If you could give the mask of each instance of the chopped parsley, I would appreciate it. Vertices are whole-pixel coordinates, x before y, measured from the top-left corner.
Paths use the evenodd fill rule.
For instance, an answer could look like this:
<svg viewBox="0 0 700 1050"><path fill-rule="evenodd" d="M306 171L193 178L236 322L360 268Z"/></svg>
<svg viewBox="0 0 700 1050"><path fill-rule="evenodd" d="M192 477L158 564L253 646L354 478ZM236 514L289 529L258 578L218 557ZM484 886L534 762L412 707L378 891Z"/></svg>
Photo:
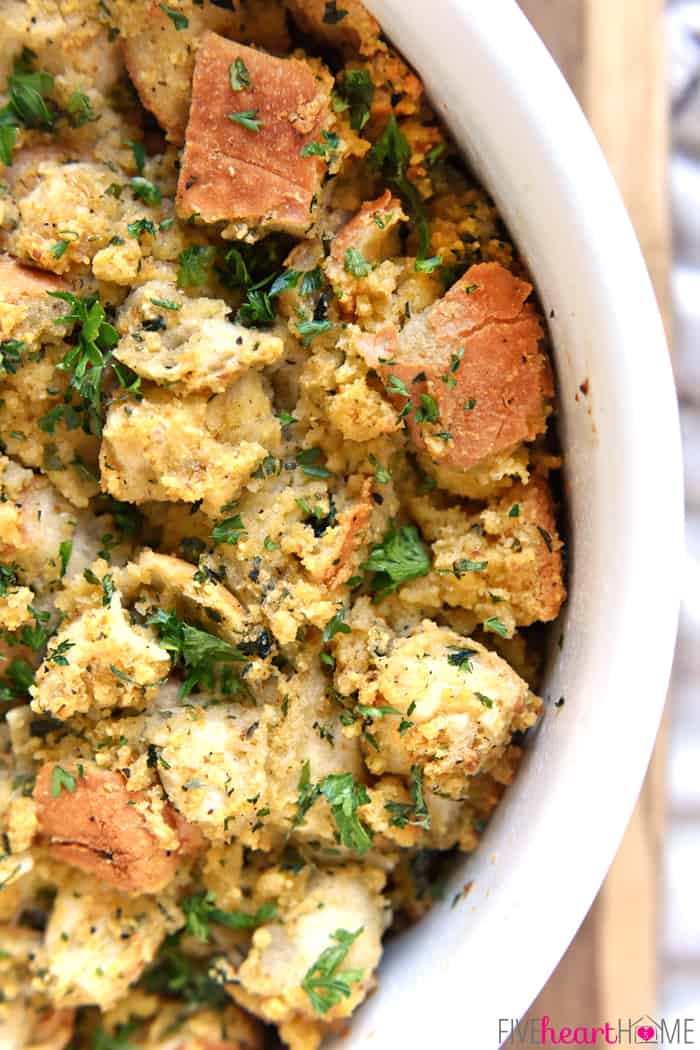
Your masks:
<svg viewBox="0 0 700 1050"><path fill-rule="evenodd" d="M72 93L69 98L66 107L70 123L75 128L81 127L88 123L94 122L97 118L92 109L90 101L87 95L81 91L76 89Z"/></svg>
<svg viewBox="0 0 700 1050"><path fill-rule="evenodd" d="M207 277L207 271L213 263L215 252L213 247L205 245L193 244L184 249L178 257L178 267L177 284L179 288L189 288L202 285Z"/></svg>
<svg viewBox="0 0 700 1050"><path fill-rule="evenodd" d="M388 484L392 479L391 473L381 465L374 454L370 452L369 461L375 470L375 479L378 484Z"/></svg>
<svg viewBox="0 0 700 1050"><path fill-rule="evenodd" d="M162 199L162 195L158 186L154 183L141 175L135 175L130 180L130 187L135 197L147 204L152 205L157 205L161 203Z"/></svg>
<svg viewBox="0 0 700 1050"><path fill-rule="evenodd" d="M28 698L30 688L34 683L34 671L31 665L25 660L21 658L13 658L7 666L5 676L0 679L0 703L6 703ZM27 627L25 627L22 631L26 638Z"/></svg>
<svg viewBox="0 0 700 1050"><path fill-rule="evenodd" d="M438 255L428 258L420 258L416 259L415 266L415 271L431 274L436 269L442 265L442 257Z"/></svg>
<svg viewBox="0 0 700 1050"><path fill-rule="evenodd" d="M13 590L17 587L18 583L17 571L18 567L16 563L10 566L0 564L0 597L5 597Z"/></svg>
<svg viewBox="0 0 700 1050"><path fill-rule="evenodd" d="M179 695L184 698L197 689L212 691L218 688L224 695L234 695L244 690L242 681L229 664L245 661L245 655L230 643L200 628L187 623L181 619L173 612L156 609L147 618L146 623L155 627L160 639L160 645L170 653L175 667L181 667L186 674Z"/></svg>
<svg viewBox="0 0 700 1050"><path fill-rule="evenodd" d="M473 410L476 406L477 402L476 399L470 398L465 402L463 406L464 410L469 411Z"/></svg>
<svg viewBox="0 0 700 1050"><path fill-rule="evenodd" d="M327 0L323 17L323 23L331 25L336 24L343 20L348 14L348 10L337 8L337 0Z"/></svg>
<svg viewBox="0 0 700 1050"><path fill-rule="evenodd" d="M311 782L310 764L307 759L303 764L298 786L297 812L292 826L292 830L302 825L309 810L322 795L329 804L337 829L339 840L344 846L362 855L370 848L373 836L371 830L360 820L357 810L370 802L366 787L356 780L351 772L343 774L331 774L318 784Z"/></svg>
<svg viewBox="0 0 700 1050"><path fill-rule="evenodd" d="M423 259L428 257L430 245L430 232L422 198L417 188L406 176L406 170L411 158L411 147L399 127L394 114L392 113L382 134L367 155L368 162L382 175L384 179L401 197L412 219L417 231L419 243L418 258Z"/></svg>
<svg viewBox="0 0 700 1050"><path fill-rule="evenodd" d="M239 309L236 318L240 322L248 327L259 325L265 325L273 323L275 319L275 311L268 293L260 289L249 289L246 298Z"/></svg>
<svg viewBox="0 0 700 1050"><path fill-rule="evenodd" d="M403 828L409 825L429 830L431 826L431 817L424 798L423 789L423 771L419 765L411 765L411 788L412 800L411 804L405 803L389 802L385 804L385 809L392 814L389 824L396 827Z"/></svg>
<svg viewBox="0 0 700 1050"><path fill-rule="evenodd" d="M304 475L308 477L319 478L326 478L333 477L333 473L325 467L322 462L322 454L321 449L317 447L303 450L297 453L296 458L296 462L301 468Z"/></svg>
<svg viewBox="0 0 700 1050"><path fill-rule="evenodd" d="M65 540L60 543L59 548L60 572L60 578L64 577L72 554L73 544L71 540Z"/></svg>
<svg viewBox="0 0 700 1050"><path fill-rule="evenodd" d="M165 300L153 298L149 301L154 305L167 310L174 311L178 311L182 308L182 304L176 302L171 300Z"/></svg>
<svg viewBox="0 0 700 1050"><path fill-rule="evenodd" d="M125 144L131 148L137 172L138 175L142 175L145 166L146 156L145 148L142 142L132 140L128 140Z"/></svg>
<svg viewBox="0 0 700 1050"><path fill-rule="evenodd" d="M317 336L329 331L333 328L333 324L329 321L325 320L306 320L297 322L297 329L302 339L302 343L304 347L308 347Z"/></svg>
<svg viewBox="0 0 700 1050"><path fill-rule="evenodd" d="M229 68L229 74L230 86L234 92L240 92L251 87L251 81L249 72L243 60L238 56Z"/></svg>
<svg viewBox="0 0 700 1050"><path fill-rule="evenodd" d="M425 394L420 394L420 406L416 409L415 416L416 423L434 423L438 421L440 417L439 409L436 401L431 395Z"/></svg>
<svg viewBox="0 0 700 1050"><path fill-rule="evenodd" d="M227 118L233 122L258 135L264 123L261 119L257 119L259 110L255 109L226 114Z"/></svg>
<svg viewBox="0 0 700 1050"><path fill-rule="evenodd" d="M508 629L504 623L499 619L495 617L491 617L484 622L484 629L489 632L495 633L504 639L508 634Z"/></svg>
<svg viewBox="0 0 700 1050"><path fill-rule="evenodd" d="M471 661L471 657L477 655L477 651L469 648L449 647L452 651L448 654L447 663L468 672L472 672L473 668Z"/></svg>
<svg viewBox="0 0 700 1050"><path fill-rule="evenodd" d="M225 911L216 907L214 894L209 891L199 891L184 899L181 904L186 920L185 928L187 932L201 941L208 942L210 937L210 924L214 923L238 930L252 930L276 917L278 907L272 902L267 902L261 905L254 914L238 911Z"/></svg>
<svg viewBox="0 0 700 1050"><path fill-rule="evenodd" d="M26 342L10 338L0 341L0 374L16 374L22 362L22 352L26 347Z"/></svg>
<svg viewBox="0 0 700 1050"><path fill-rule="evenodd" d="M510 508L508 512L508 517L512 518L516 518L520 516L520 506L518 503L514 503Z"/></svg>
<svg viewBox="0 0 700 1050"><path fill-rule="evenodd" d="M363 926L351 933L343 929L338 929L330 936L334 943L323 951L304 976L301 986L306 993L313 1008L318 1014L325 1014L334 1006L351 995L351 986L361 980L364 975L364 969L340 969L352 945L363 931Z"/></svg>
<svg viewBox="0 0 700 1050"><path fill-rule="evenodd" d="M216 543L223 543L235 546L242 537L248 534L244 525L240 513L233 516L225 519L216 525L212 531L212 537Z"/></svg>
<svg viewBox="0 0 700 1050"><path fill-rule="evenodd" d="M189 28L189 19L181 12L177 9L166 5L160 2L159 7L171 20L176 30L180 31Z"/></svg>
<svg viewBox="0 0 700 1050"><path fill-rule="evenodd" d="M138 239L145 233L155 236L157 232L157 228L152 220L146 218L142 218L127 224L127 231L130 238Z"/></svg>
<svg viewBox="0 0 700 1050"><path fill-rule="evenodd" d="M102 385L106 368L112 361L111 351L118 341L118 334L112 325L107 322L104 308L95 294L80 298L69 292L49 292L50 296L65 301L70 307L70 311L56 320L58 324L74 325L78 336L77 343L67 351L58 369L69 374L70 384L63 403L53 407L39 421L40 428L51 435L61 419L71 430L82 424L83 431L100 436L102 428ZM122 365L111 364L122 385L126 385L133 374ZM79 398L76 404L72 399L73 393Z"/></svg>
<svg viewBox="0 0 700 1050"><path fill-rule="evenodd" d="M344 266L345 272L357 278L365 277L371 272L372 268L371 264L364 258L361 252L356 249L351 247L346 250L344 258Z"/></svg>
<svg viewBox="0 0 700 1050"><path fill-rule="evenodd" d="M344 622L345 610L340 608L328 623L324 626L322 637L323 642L327 643L339 633L346 634L351 633L351 628Z"/></svg>
<svg viewBox="0 0 700 1050"><path fill-rule="evenodd" d="M478 561L465 558L454 562L451 570L458 579L468 572L483 572L488 566L488 561Z"/></svg>
<svg viewBox="0 0 700 1050"><path fill-rule="evenodd" d="M349 114L351 128L358 132L362 131L370 117L374 91L374 87L369 71L361 69L351 69L343 71L336 81L336 86L332 96L332 103L334 111L339 114L345 112Z"/></svg>
<svg viewBox="0 0 700 1050"><path fill-rule="evenodd" d="M403 584L409 581L428 574L431 567L431 561L429 553L422 541L415 525L407 523L397 528L393 523L381 543L374 546L362 568L373 573L371 588L376 602L397 590Z"/></svg>
<svg viewBox="0 0 700 1050"><path fill-rule="evenodd" d="M60 765L56 764L53 768L51 776L51 794L54 799L60 796L62 789L64 789L70 793L75 793L77 784L75 776L63 769Z"/></svg>
<svg viewBox="0 0 700 1050"><path fill-rule="evenodd" d="M321 140L308 143L300 150L300 157L318 156L331 163L340 146L340 139L336 133L323 131L321 135Z"/></svg>

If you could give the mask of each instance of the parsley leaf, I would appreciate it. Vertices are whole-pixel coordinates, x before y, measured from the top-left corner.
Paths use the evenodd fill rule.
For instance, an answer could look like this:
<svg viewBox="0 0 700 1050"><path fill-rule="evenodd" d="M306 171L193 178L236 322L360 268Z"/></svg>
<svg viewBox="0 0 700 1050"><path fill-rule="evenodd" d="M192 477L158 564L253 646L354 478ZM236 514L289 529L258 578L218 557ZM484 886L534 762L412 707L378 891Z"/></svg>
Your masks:
<svg viewBox="0 0 700 1050"><path fill-rule="evenodd" d="M322 141L314 141L306 144L300 151L300 157L318 156L326 160L330 163L340 146L340 139L336 133L329 133L323 130L322 135Z"/></svg>
<svg viewBox="0 0 700 1050"><path fill-rule="evenodd" d="M340 836L341 843L348 848L356 851L362 855L370 848L373 836L371 831L359 818L357 812L358 808L370 802L366 788L362 783L356 782L352 772L342 774L330 774L320 785L321 792L328 802Z"/></svg>
<svg viewBox="0 0 700 1050"><path fill-rule="evenodd" d="M162 647L171 653L174 666L180 666L188 673L180 689L180 696L184 698L198 688L211 692L218 687L224 695L234 695L244 688L241 680L225 665L245 661L245 655L230 643L202 629L185 622L173 612L157 609L147 617L146 624L156 627Z"/></svg>
<svg viewBox="0 0 700 1050"><path fill-rule="evenodd" d="M248 327L273 323L275 319L275 312L269 294L263 290L251 288L247 293L246 298L237 312L236 320Z"/></svg>
<svg viewBox="0 0 700 1050"><path fill-rule="evenodd" d="M341 607L332 618L325 626L323 630L322 639L324 643L329 642L338 633L347 634L351 632L351 628L344 622L345 610Z"/></svg>
<svg viewBox="0 0 700 1050"><path fill-rule="evenodd" d="M431 561L429 553L422 541L415 525L406 524L396 528L393 523L381 543L374 546L362 568L374 573L371 584L375 601L381 600L398 589L402 584L428 574L431 567Z"/></svg>
<svg viewBox="0 0 700 1050"><path fill-rule="evenodd" d="M357 278L365 277L371 272L372 268L371 264L364 258L361 252L356 249L351 247L346 250L344 258L344 266L345 272Z"/></svg>
<svg viewBox="0 0 700 1050"><path fill-rule="evenodd" d="M374 87L369 71L360 69L351 69L344 71L336 81L336 87L332 97L333 110L337 113L348 112L352 129L358 132L362 131L369 120L374 92Z"/></svg>
<svg viewBox="0 0 700 1050"><path fill-rule="evenodd" d="M439 409L436 400L430 395L420 394L420 406L415 413L415 419L417 423L427 422L428 423L433 423L438 421L440 417Z"/></svg>
<svg viewBox="0 0 700 1050"><path fill-rule="evenodd" d="M233 122L238 124L248 130L257 134L264 123L262 120L257 118L259 110L256 109L227 114L227 118Z"/></svg>
<svg viewBox="0 0 700 1050"><path fill-rule="evenodd" d="M49 292L50 296L65 301L72 309L57 319L56 324L75 324L78 336L78 342L67 351L58 369L70 374L70 383L68 396L64 398L64 404L55 406L39 420L40 429L52 434L57 423L62 419L71 430L82 422L84 431L100 436L102 428L102 383L106 367L111 362L111 351L118 341L118 334L112 325L107 322L104 309L95 293L81 299L69 292ZM70 394L73 390L79 398L78 404L72 404Z"/></svg>
<svg viewBox="0 0 700 1050"><path fill-rule="evenodd" d="M223 543L236 546L240 538L248 534L247 533L240 514L237 514L222 521L216 525L212 531L212 537L216 543Z"/></svg>
<svg viewBox="0 0 700 1050"><path fill-rule="evenodd" d="M430 233L422 197L414 184L410 182L406 176L406 170L411 158L411 147L399 127L394 114L392 113L382 134L367 156L368 161L400 195L416 227L419 240L418 259L425 259L428 255L430 244Z"/></svg>
<svg viewBox="0 0 700 1050"><path fill-rule="evenodd" d="M214 260L214 248L206 245L193 244L184 249L178 256L178 267L177 284L179 288L188 288L201 285L206 281L207 272Z"/></svg>
<svg viewBox="0 0 700 1050"><path fill-rule="evenodd" d="M297 453L296 458L296 462L302 468L302 472L306 477L323 478L333 477L333 473L321 464L322 456L321 449L317 447L303 450Z"/></svg>
<svg viewBox="0 0 700 1050"><path fill-rule="evenodd" d="M351 994L351 985L361 980L365 972L360 969L347 969L341 972L340 967L344 961L352 945L363 931L363 926L351 933L343 929L336 930L331 937L334 944L325 949L309 969L303 979L301 986L306 993L314 1010L320 1014L324 1014Z"/></svg>
<svg viewBox="0 0 700 1050"><path fill-rule="evenodd" d="M379 462L374 454L370 452L369 461L375 469L375 479L378 484L387 484L392 481L392 476L389 470L383 467Z"/></svg>
<svg viewBox="0 0 700 1050"><path fill-rule="evenodd" d="M97 118L92 109L90 101L87 95L81 91L76 89L72 93L67 102L67 111L71 125L75 128L79 128L90 122L94 122Z"/></svg>
<svg viewBox="0 0 700 1050"><path fill-rule="evenodd" d="M60 543L59 548L60 572L60 578L64 577L72 554L73 544L71 540L65 540Z"/></svg>
<svg viewBox="0 0 700 1050"><path fill-rule="evenodd" d="M485 630L497 634L504 639L508 634L508 629L504 623L499 618L491 617L485 621L484 626L483 624Z"/></svg>
<svg viewBox="0 0 700 1050"><path fill-rule="evenodd" d="M171 20L176 30L180 31L188 28L189 24L189 19L177 9L167 6L163 3L159 3L159 7Z"/></svg>
<svg viewBox="0 0 700 1050"><path fill-rule="evenodd" d="M417 765L412 765L411 769L412 793L412 803L389 802L385 804L385 809L393 815L389 821L390 825L403 828L409 825L429 830L431 826L431 817L423 796L422 769Z"/></svg>
<svg viewBox="0 0 700 1050"><path fill-rule="evenodd" d="M251 87L251 81L249 72L245 64L241 58L237 57L234 62L230 64L229 73L230 84L233 92L240 92L245 89Z"/></svg>
<svg viewBox="0 0 700 1050"><path fill-rule="evenodd" d="M146 218L142 218L127 224L127 230L130 238L139 239L142 234L145 233L155 236L157 232L156 226L152 220Z"/></svg>
<svg viewBox="0 0 700 1050"><path fill-rule="evenodd" d="M448 654L447 661L451 666L455 666L468 672L472 671L471 657L476 655L477 651L468 648L450 647L452 651Z"/></svg>
<svg viewBox="0 0 700 1050"><path fill-rule="evenodd" d="M28 698L30 686L34 684L34 671L31 665L26 660L19 658L13 658L7 666L5 677L0 678L0 704ZM23 640L27 637L27 627L22 630Z"/></svg>
<svg viewBox="0 0 700 1050"><path fill-rule="evenodd" d="M162 195L158 186L141 175L135 175L130 180L130 187L135 197L147 204L152 205L157 205L161 203L162 199Z"/></svg>
<svg viewBox="0 0 700 1050"><path fill-rule="evenodd" d="M337 4L337 0L327 0L323 17L323 22L330 25L337 24L348 15L348 11L344 9L338 9Z"/></svg>
<svg viewBox="0 0 700 1050"><path fill-rule="evenodd" d="M298 322L296 327L302 339L302 343L304 347L308 347L313 340L319 335L329 331L333 328L333 324L329 321L325 320L305 320Z"/></svg>
<svg viewBox="0 0 700 1050"><path fill-rule="evenodd" d="M26 342L10 338L0 342L0 374L15 374L22 362L21 352L26 348Z"/></svg>
<svg viewBox="0 0 700 1050"><path fill-rule="evenodd" d="M201 941L208 942L210 935L210 923L214 923L238 930L251 930L275 918L277 914L277 906L272 902L263 903L254 914L238 911L225 911L216 907L214 893L205 890L197 892L184 899L181 904L186 920L185 930Z"/></svg>
<svg viewBox="0 0 700 1050"><path fill-rule="evenodd" d="M316 785L311 782L310 763L308 759L303 762L297 788L299 792L297 803L297 811L292 826L292 831L303 824L308 811L320 795L320 786Z"/></svg>
<svg viewBox="0 0 700 1050"><path fill-rule="evenodd" d="M53 768L51 776L51 796L55 798L59 797L64 787L69 793L74 793L76 789L76 780L75 776L63 769L60 765L56 764Z"/></svg>

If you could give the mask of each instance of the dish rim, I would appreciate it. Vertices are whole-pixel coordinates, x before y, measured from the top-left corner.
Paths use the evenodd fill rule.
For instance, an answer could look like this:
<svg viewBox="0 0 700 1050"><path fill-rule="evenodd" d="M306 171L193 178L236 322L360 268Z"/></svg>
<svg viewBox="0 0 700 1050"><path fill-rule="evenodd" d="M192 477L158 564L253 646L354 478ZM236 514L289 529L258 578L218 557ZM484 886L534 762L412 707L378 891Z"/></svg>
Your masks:
<svg viewBox="0 0 700 1050"><path fill-rule="evenodd" d="M628 823L651 754L665 700L677 626L683 546L683 489L678 410L663 326L640 249L617 188L593 134L565 80L514 0L431 0L430 23L426 25L424 0L365 0L388 36L422 77L438 116L445 122L493 198L531 270L550 325L560 398L560 436L566 460L565 484L573 534L569 601L563 627L575 623L560 652L553 643L543 692L551 698L577 682L569 709L548 710L535 741L475 855L466 858L448 884L445 903L388 946L378 993L355 1015L349 1035L328 1045L346 1050L382 1045L386 1030L407 1050L435 1043L454 1046L455 1033L463 1030L465 1044L484 1050L500 1046L504 1033L498 1021L522 1017L570 943L603 880ZM572 752L555 802L536 797ZM662 571L655 570L652 557L659 544L659 528L648 508L664 507ZM451 911L449 901L467 877L475 882L468 902ZM585 699L606 693L615 698L602 715L582 707ZM518 843L518 821L532 802L536 810L525 843ZM635 526L606 537L602 528L606 514L614 524L626 520ZM654 610L652 659L642 641L649 633L649 609ZM581 727L586 732L573 754L571 739ZM572 398L590 377L591 395ZM569 285L556 270L567 265ZM548 857L554 834L558 850ZM559 1019L575 1027L577 1018ZM472 99L469 84L479 85Z"/></svg>

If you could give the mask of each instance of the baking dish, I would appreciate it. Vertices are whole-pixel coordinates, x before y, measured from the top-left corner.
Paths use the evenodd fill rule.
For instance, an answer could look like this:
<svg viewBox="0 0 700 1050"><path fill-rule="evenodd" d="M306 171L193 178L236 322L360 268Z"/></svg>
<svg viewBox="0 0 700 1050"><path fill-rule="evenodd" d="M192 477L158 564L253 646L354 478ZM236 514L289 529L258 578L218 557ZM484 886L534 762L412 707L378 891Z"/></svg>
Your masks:
<svg viewBox="0 0 700 1050"><path fill-rule="evenodd" d="M558 69L513 0L367 0L389 37L420 72L435 106L494 199L529 266L550 325L560 398L558 426L566 461L565 484L569 516L570 596L564 615L551 632L551 654L542 694L548 700L546 713L517 778L495 816L478 852L462 861L431 915L388 946L377 993L354 1017L350 1035L332 1044L338 1048L456 1046L485 1050L499 1046L504 1030L499 1020L520 1017L546 981L579 926L613 858L641 786L662 711L675 638L683 541L681 459L675 391L663 329L641 253L620 197L591 130ZM451 908L452 896L470 881L472 891Z"/></svg>

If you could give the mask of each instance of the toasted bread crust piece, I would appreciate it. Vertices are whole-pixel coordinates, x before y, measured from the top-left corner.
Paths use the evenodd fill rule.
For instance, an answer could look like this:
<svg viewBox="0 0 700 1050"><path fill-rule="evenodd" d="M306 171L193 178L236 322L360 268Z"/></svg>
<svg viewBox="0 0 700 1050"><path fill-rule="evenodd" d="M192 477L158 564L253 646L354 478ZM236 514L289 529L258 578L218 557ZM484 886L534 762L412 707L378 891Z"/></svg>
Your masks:
<svg viewBox="0 0 700 1050"><path fill-rule="evenodd" d="M319 81L305 63L292 59L279 59L211 33L205 35L196 56L191 107L177 195L177 213L185 219L195 213L205 222L229 221L247 227L267 227L302 234L311 223L312 202L326 164L321 157L300 155L305 146L319 139L329 112L329 87ZM234 92L230 84L230 67L237 59L246 64L251 86ZM257 131L230 119L229 114L253 114L260 123Z"/></svg>
<svg viewBox="0 0 700 1050"><path fill-rule="evenodd" d="M44 295L48 292L65 290L69 287L63 279L53 274L21 264L8 255L0 255L0 301L16 305L25 300Z"/></svg>
<svg viewBox="0 0 700 1050"><path fill-rule="evenodd" d="M336 292L340 312L349 317L354 311L358 292L362 291L368 277L352 273L352 263L347 254L351 250L359 252L364 262L373 265L393 254L399 254L398 226L406 219L401 202L387 190L378 199L364 203L358 212L349 220L332 241L330 254L325 266L326 273Z"/></svg>
<svg viewBox="0 0 700 1050"><path fill-rule="evenodd" d="M175 876L180 851L165 850L148 826L141 810L134 804L144 800L144 793L128 793L124 778L119 773L96 769L85 769L82 777L75 772L75 788L72 792L62 788L55 798L52 792L52 775L56 764L48 762L39 771L34 792L41 834L47 840L49 853L64 862L94 875L120 890L130 893L152 893L162 889ZM163 813L171 827L178 829L177 814L168 805Z"/></svg>
<svg viewBox="0 0 700 1050"><path fill-rule="evenodd" d="M545 333L535 308L526 301L533 288L496 262L472 266L440 301L411 321L392 342L390 330L382 330L385 359L393 341L396 363L386 364L371 360L389 387L392 398L403 409L407 398L398 393L391 377L406 385L413 408L405 417L415 447L440 465L467 470L490 456L508 451L544 432L554 385L549 362L539 343ZM433 421L416 421L416 410L421 406L421 395L427 395L435 401L440 416Z"/></svg>
<svg viewBox="0 0 700 1050"><path fill-rule="evenodd" d="M326 0L286 0L286 4L294 19L303 31L310 34L325 45L350 53L358 51L361 55L371 56L382 49L380 25L366 9L361 0L342 0L337 7L336 20L328 15L329 5Z"/></svg>
<svg viewBox="0 0 700 1050"><path fill-rule="evenodd" d="M159 0L148 0L135 4L130 0L117 0L110 5L111 13L120 30L125 65L144 107L152 112L170 140L180 146L184 141L190 102L191 83L196 51L205 31L212 31L237 40L255 40L261 46L276 52L286 50L289 44L281 0L247 0L246 4L229 4L227 8L210 2L199 3L195 0L181 0L172 8L186 17L187 25L177 28Z"/></svg>

